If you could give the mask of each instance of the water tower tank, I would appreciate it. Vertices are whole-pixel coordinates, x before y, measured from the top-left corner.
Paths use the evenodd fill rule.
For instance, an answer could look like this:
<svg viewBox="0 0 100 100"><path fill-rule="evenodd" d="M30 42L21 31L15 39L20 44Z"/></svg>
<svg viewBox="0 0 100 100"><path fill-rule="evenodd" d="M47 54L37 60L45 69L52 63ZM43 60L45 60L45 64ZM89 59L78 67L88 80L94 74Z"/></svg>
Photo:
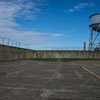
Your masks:
<svg viewBox="0 0 100 100"><path fill-rule="evenodd" d="M94 14L90 16L90 28L91 26L93 30L99 32L100 32L100 13L96 13L98 14Z"/></svg>

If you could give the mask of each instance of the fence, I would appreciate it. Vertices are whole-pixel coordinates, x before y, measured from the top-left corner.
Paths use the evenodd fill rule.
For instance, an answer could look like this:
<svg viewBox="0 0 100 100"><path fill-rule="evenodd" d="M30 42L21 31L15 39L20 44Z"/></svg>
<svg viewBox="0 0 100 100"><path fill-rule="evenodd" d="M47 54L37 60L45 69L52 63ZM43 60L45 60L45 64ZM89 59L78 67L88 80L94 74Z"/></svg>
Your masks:
<svg viewBox="0 0 100 100"><path fill-rule="evenodd" d="M55 46L57 47L53 46L38 46L34 47L36 46L32 47L31 45L31 48L34 48L36 50L83 50L83 47L78 47L72 46L68 47L70 46L63 47L59 47Z"/></svg>
<svg viewBox="0 0 100 100"><path fill-rule="evenodd" d="M31 49L30 46L30 44L25 44L21 42L15 41L7 38L1 37L0 38L0 44L10 46L22 48Z"/></svg>
<svg viewBox="0 0 100 100"><path fill-rule="evenodd" d="M27 43L28 44L25 44L21 42L15 41L7 38L1 37L0 38L0 44L10 46L21 48L29 49L34 50L83 50L83 47L73 46L69 46L71 47L67 46L66 47L64 46L60 47L62 46L58 47L59 46L33 46Z"/></svg>

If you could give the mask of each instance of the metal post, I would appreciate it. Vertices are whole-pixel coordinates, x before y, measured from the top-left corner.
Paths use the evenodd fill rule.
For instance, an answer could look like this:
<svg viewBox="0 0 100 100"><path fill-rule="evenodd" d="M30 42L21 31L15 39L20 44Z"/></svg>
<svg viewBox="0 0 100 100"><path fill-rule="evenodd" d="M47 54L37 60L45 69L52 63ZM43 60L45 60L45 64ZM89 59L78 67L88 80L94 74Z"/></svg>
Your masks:
<svg viewBox="0 0 100 100"><path fill-rule="evenodd" d="M3 39L3 46L4 44L5 40L4 42L4 36Z"/></svg>
<svg viewBox="0 0 100 100"><path fill-rule="evenodd" d="M9 42L10 40L8 38L8 45L9 47Z"/></svg>
<svg viewBox="0 0 100 100"><path fill-rule="evenodd" d="M91 26L90 29L90 35L89 46L89 50L92 50L93 48L93 43L92 45L93 37L93 30Z"/></svg>
<svg viewBox="0 0 100 100"><path fill-rule="evenodd" d="M16 48L17 46L17 41L16 43Z"/></svg>
<svg viewBox="0 0 100 100"><path fill-rule="evenodd" d="M13 40L12 42L12 47L13 45Z"/></svg>
<svg viewBox="0 0 100 100"><path fill-rule="evenodd" d="M26 48L26 44L22 44L24 45L24 48Z"/></svg>
<svg viewBox="0 0 100 100"><path fill-rule="evenodd" d="M19 49L20 47L20 42L19 44Z"/></svg>

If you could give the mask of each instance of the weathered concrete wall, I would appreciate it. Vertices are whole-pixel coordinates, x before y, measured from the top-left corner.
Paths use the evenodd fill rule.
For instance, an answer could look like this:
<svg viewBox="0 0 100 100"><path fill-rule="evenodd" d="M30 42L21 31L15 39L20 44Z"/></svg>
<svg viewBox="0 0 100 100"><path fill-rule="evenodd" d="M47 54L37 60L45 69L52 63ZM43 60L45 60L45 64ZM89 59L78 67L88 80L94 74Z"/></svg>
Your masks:
<svg viewBox="0 0 100 100"><path fill-rule="evenodd" d="M90 51L63 51L65 50L59 51L60 50L56 51L52 50L48 51L44 51L40 50L42 51L37 50L37 51L20 48L7 46L1 45L0 46L0 61L4 61L15 60L27 59L34 58L99 58L100 60L100 52Z"/></svg>
<svg viewBox="0 0 100 100"><path fill-rule="evenodd" d="M21 48L14 47L2 45L0 45L0 61L4 61L15 60L26 59L33 58L34 54L35 51Z"/></svg>
<svg viewBox="0 0 100 100"><path fill-rule="evenodd" d="M100 58L100 52L98 51L99 52L95 51L97 52L93 51L66 51L62 50L64 51L36 51L34 54L34 58Z"/></svg>

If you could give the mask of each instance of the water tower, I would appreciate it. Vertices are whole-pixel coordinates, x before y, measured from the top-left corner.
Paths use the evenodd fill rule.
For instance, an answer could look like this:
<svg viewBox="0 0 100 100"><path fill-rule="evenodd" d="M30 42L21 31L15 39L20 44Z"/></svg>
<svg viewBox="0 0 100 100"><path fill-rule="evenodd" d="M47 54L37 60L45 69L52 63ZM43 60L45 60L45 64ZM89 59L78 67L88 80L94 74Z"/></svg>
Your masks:
<svg viewBox="0 0 100 100"><path fill-rule="evenodd" d="M100 13L96 13L98 14L94 14L90 16L90 26L89 24L90 30L90 34L89 47L90 52L91 51L96 50L100 50L100 40L99 36L100 32Z"/></svg>

